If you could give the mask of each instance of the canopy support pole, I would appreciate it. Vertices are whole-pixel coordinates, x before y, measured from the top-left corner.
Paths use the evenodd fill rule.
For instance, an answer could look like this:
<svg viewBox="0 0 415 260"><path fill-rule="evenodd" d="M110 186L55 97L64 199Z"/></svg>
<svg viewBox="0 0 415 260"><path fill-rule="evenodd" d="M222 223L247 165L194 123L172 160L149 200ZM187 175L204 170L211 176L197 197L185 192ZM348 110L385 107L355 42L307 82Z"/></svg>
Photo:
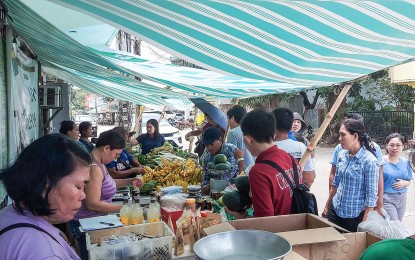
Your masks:
<svg viewBox="0 0 415 260"><path fill-rule="evenodd" d="M164 117L165 111L167 110L167 106L164 106L162 113L161 111L160 117L158 121L159 123Z"/></svg>
<svg viewBox="0 0 415 260"><path fill-rule="evenodd" d="M353 84L348 82L344 86L342 90L336 100L329 112L326 116L325 119L319 128L317 132L311 142L306 151L303 155L299 163L302 168L303 168L306 162L319 141L338 109L340 105L346 96L352 85Z"/></svg>
<svg viewBox="0 0 415 260"><path fill-rule="evenodd" d="M138 105L139 106L136 106L136 115L135 125L133 131L135 131L137 136L141 134L142 134L142 115L144 110L144 106L142 106Z"/></svg>
<svg viewBox="0 0 415 260"><path fill-rule="evenodd" d="M194 114L194 118L192 126L192 131L194 131L196 127L198 114L198 110L195 104ZM193 142L194 138L192 138L190 139L189 148L189 152L193 151L192 150Z"/></svg>

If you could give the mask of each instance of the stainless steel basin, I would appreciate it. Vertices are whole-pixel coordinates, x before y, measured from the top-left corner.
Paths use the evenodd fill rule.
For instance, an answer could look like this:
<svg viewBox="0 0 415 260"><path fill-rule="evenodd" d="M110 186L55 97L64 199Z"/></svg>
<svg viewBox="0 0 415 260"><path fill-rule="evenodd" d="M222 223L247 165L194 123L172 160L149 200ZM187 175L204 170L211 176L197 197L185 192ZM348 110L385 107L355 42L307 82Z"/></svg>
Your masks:
<svg viewBox="0 0 415 260"><path fill-rule="evenodd" d="M230 260L235 259L242 260L247 259L252 260L259 259L263 260L270 259L282 259L291 251L292 247L290 243L285 239L273 233L259 230L237 230L210 235L201 239L194 244L194 252L198 259L213 259L217 260L222 259Z"/></svg>

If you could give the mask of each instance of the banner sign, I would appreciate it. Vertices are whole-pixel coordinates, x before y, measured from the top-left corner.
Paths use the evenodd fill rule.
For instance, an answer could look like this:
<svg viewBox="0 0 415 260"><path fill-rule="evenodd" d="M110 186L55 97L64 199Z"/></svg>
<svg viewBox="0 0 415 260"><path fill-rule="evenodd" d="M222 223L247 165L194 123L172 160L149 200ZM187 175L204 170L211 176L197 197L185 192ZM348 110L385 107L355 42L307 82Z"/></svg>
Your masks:
<svg viewBox="0 0 415 260"><path fill-rule="evenodd" d="M39 137L39 113L38 80L38 62L28 57L17 47L17 43L12 43L11 48L10 76L9 109L9 132L10 134L9 157L12 161L22 150L22 149Z"/></svg>

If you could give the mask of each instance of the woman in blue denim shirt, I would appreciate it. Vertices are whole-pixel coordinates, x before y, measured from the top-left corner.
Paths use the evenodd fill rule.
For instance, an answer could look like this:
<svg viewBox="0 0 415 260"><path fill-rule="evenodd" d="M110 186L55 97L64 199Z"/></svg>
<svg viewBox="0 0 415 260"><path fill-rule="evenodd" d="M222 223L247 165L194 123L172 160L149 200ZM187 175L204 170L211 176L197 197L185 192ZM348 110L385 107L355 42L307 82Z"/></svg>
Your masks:
<svg viewBox="0 0 415 260"><path fill-rule="evenodd" d="M323 217L327 217L329 221L342 227L352 232L356 232L358 224L366 219L369 212L376 206L377 201L379 170L379 164L375 156L374 150L370 147L366 133L362 122L354 119L346 119L343 123L340 129L340 135L339 140L344 150L339 153L336 166L336 172L327 202L323 211Z"/></svg>

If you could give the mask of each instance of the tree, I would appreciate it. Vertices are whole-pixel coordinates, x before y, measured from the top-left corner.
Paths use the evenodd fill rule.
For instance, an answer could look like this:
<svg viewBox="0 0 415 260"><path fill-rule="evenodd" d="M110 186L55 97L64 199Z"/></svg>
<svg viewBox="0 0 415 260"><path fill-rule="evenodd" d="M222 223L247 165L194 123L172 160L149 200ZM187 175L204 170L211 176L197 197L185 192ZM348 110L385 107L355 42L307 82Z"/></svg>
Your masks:
<svg viewBox="0 0 415 260"><path fill-rule="evenodd" d="M92 93L90 93L85 90L76 87L72 87L69 89L70 95L70 103L72 107L72 110L86 112L85 110L86 106L86 96L90 95Z"/></svg>
<svg viewBox="0 0 415 260"><path fill-rule="evenodd" d="M282 101L290 102L294 97L296 93L284 93L282 94L275 94L265 95L254 97L242 99L239 101L239 105L246 107L252 108L256 108L261 107L268 109L272 109L278 106L278 104Z"/></svg>
<svg viewBox="0 0 415 260"><path fill-rule="evenodd" d="M397 111L398 110L412 110L415 99L415 89L408 85L404 84L395 84L391 83L389 79L389 75L387 70L383 70L370 74L368 78L363 82L365 84L375 86L368 89L368 93L373 96L374 99L383 101L383 103L394 104Z"/></svg>

